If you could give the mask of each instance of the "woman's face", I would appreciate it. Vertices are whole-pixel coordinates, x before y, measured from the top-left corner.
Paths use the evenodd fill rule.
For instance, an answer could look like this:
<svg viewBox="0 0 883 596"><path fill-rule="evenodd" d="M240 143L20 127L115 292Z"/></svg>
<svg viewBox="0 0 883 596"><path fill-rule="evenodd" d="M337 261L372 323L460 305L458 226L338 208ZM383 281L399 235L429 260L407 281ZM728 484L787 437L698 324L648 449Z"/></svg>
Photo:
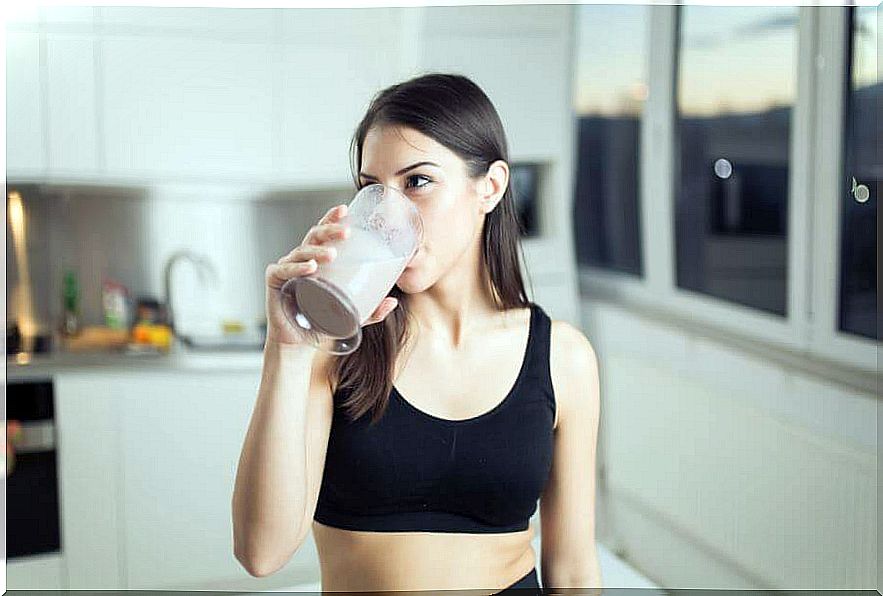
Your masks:
<svg viewBox="0 0 883 596"><path fill-rule="evenodd" d="M359 187L375 183L391 186L402 192L417 207L422 219L424 228L423 243L396 283L406 293L418 293L431 286L442 276L461 261L478 240L485 214L484 196L478 191L484 187L482 179L474 180L468 178L465 163L460 157L432 139L410 128L385 126L370 128L363 143L361 169L359 173Z"/></svg>

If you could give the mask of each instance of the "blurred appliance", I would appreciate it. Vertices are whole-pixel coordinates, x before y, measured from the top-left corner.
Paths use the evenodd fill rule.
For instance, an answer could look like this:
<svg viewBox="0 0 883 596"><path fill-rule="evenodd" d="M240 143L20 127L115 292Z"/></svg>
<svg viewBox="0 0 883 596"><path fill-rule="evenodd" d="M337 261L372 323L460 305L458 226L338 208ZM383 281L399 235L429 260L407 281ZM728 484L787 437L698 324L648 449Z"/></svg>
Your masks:
<svg viewBox="0 0 883 596"><path fill-rule="evenodd" d="M51 334L44 331L44 327L51 327L43 321L37 303L37 292L32 281L33 268L28 247L33 244L31 227L24 204L24 197L40 195L36 185L7 186L6 208L8 213L7 222L7 246L11 246L7 259L7 296L10 300L10 307L7 313L7 344L12 339L12 350L8 353L29 352L48 352L51 348ZM10 272L9 257L13 258L14 266Z"/></svg>
<svg viewBox="0 0 883 596"><path fill-rule="evenodd" d="M51 380L11 382L7 383L7 420L20 422L20 433L14 445L14 461L6 479L7 509L7 558L11 560L46 553L61 553L59 494L53 387Z"/></svg>
<svg viewBox="0 0 883 596"><path fill-rule="evenodd" d="M29 354L30 353L38 354L49 353L53 348L53 336L45 333L36 335L32 337L23 337L19 325L16 321L7 321L6 334L6 352L8 357L14 356L21 353Z"/></svg>
<svg viewBox="0 0 883 596"><path fill-rule="evenodd" d="M537 216L538 212L539 194L542 164L533 162L516 163L510 165L511 186L516 210L516 215L520 228L520 236L525 237L537 237L540 233L539 224Z"/></svg>
<svg viewBox="0 0 883 596"><path fill-rule="evenodd" d="M7 355L16 354L22 351L22 339L20 330L18 324L13 321L7 321L6 342Z"/></svg>

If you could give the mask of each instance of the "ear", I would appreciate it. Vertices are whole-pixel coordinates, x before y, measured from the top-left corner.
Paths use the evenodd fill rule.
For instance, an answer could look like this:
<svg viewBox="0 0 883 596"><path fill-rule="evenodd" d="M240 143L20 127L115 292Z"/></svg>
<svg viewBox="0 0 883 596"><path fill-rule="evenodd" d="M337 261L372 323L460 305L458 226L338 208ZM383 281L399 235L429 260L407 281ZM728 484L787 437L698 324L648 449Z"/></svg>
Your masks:
<svg viewBox="0 0 883 596"><path fill-rule="evenodd" d="M508 187L509 179L509 165L503 160L497 160L490 165L488 171L479 182L479 192L482 212L486 214L492 212L503 197Z"/></svg>

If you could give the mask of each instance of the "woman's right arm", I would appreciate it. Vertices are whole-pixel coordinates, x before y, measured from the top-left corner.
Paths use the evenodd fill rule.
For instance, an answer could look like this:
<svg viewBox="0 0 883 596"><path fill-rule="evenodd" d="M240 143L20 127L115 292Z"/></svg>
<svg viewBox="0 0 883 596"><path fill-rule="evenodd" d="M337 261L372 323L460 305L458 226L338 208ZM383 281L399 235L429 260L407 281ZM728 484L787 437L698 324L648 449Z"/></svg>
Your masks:
<svg viewBox="0 0 883 596"><path fill-rule="evenodd" d="M318 496L333 412L331 388L328 383L328 355L309 346L285 344L268 341L265 346L263 371L257 400L248 429L238 467L232 504L233 510L234 552L237 559L252 576L264 576L275 572L287 563L303 542L309 531Z"/></svg>
<svg viewBox="0 0 883 596"><path fill-rule="evenodd" d="M292 557L310 531L320 488L333 412L330 366L333 357L305 343L302 336L287 321L281 307L280 289L290 278L312 274L319 260L330 262L336 257L325 244L346 238L348 225L344 222L346 204L330 209L309 231L300 245L268 267L266 273L266 306L268 323L260 387L238 464L232 503L234 556L252 576L264 576L277 571ZM382 321L397 305L396 298L386 297L362 326Z"/></svg>
<svg viewBox="0 0 883 596"><path fill-rule="evenodd" d="M334 257L324 245L342 236L345 226L341 221L347 206L341 205L330 210L308 232L299 246L266 268L266 294L267 338L265 342L262 375L258 394L238 464L232 501L234 556L252 576L265 576L281 568L299 548L309 526L306 518L314 487L310 483L324 465L324 452L330 425L331 392L325 374L326 362L287 321L281 305L281 290L285 283L295 277L307 276L315 271L319 260L330 261Z"/></svg>

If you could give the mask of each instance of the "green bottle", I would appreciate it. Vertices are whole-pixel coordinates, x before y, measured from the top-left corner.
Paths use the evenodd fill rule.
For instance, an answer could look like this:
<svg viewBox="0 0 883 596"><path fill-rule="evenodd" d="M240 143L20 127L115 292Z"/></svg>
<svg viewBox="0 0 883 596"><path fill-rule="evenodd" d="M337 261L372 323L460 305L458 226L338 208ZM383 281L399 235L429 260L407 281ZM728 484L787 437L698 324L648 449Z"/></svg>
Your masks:
<svg viewBox="0 0 883 596"><path fill-rule="evenodd" d="M63 282L63 303L64 311L62 329L62 333L68 336L75 335L79 330L79 314L78 310L79 302L79 291L77 278L75 272L71 270L67 270L64 275Z"/></svg>

